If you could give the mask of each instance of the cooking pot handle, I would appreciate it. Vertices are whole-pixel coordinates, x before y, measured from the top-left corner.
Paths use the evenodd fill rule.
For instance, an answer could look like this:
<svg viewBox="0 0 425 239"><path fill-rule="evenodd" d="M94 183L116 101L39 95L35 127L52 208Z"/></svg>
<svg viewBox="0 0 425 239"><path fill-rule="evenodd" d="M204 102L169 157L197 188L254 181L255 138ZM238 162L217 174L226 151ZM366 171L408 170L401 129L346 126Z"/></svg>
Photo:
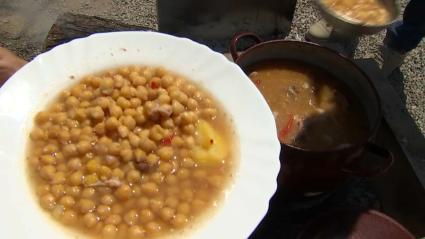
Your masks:
<svg viewBox="0 0 425 239"><path fill-rule="evenodd" d="M364 155L371 154L379 157L383 159L376 168L370 169L349 163L343 167L342 171L346 173L358 176L366 177L370 177L374 176L379 175L387 171L392 165L394 161L394 157L392 153L387 149L370 142L365 145ZM360 161L365 160L365 157L361 157Z"/></svg>
<svg viewBox="0 0 425 239"><path fill-rule="evenodd" d="M245 38L250 38L254 40L255 41L255 45L262 42L262 40L257 34L250 32L243 32L241 33L235 34L232 39L230 45L230 52L234 61L235 61L238 59L239 55L237 51L237 45L240 39Z"/></svg>

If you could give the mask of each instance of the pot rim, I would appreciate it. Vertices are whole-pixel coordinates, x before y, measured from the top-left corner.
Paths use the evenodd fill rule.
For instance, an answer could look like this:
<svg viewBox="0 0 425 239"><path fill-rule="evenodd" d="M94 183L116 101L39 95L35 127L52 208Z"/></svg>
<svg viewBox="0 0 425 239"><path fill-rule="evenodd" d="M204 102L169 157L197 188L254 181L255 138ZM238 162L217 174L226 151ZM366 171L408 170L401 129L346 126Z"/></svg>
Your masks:
<svg viewBox="0 0 425 239"><path fill-rule="evenodd" d="M263 41L252 46L240 53L238 57L234 61L240 68L239 61L246 57L257 49L273 44L279 43L288 44L292 44L307 45L312 46L336 55L347 64L349 64L362 74L367 81L373 93L377 100L377 105L378 109L376 122L371 123L368 137L358 143L345 145L321 150L317 150L307 149L284 143L280 142L281 145L287 147L301 151L305 152L320 153L328 153L357 148L360 148L367 144L367 143L372 142L380 126L383 115L382 106L378 92L375 86L370 78L360 67L347 57L338 52L334 50L320 45L315 43L295 40L275 39L276 40Z"/></svg>

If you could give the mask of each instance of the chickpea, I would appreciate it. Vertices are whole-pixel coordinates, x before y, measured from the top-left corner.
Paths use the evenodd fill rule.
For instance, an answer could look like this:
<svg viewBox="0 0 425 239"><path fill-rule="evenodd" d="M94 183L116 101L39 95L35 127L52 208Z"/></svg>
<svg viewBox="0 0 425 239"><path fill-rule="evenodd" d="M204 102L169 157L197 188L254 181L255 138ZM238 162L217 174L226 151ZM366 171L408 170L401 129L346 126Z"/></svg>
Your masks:
<svg viewBox="0 0 425 239"><path fill-rule="evenodd" d="M72 210L66 210L63 215L62 217L62 221L66 224L70 225L71 224L75 224L77 221L77 217L78 217L76 212Z"/></svg>
<svg viewBox="0 0 425 239"><path fill-rule="evenodd" d="M178 182L178 180L176 176L172 174L168 175L165 178L165 182L169 185L176 185Z"/></svg>
<svg viewBox="0 0 425 239"><path fill-rule="evenodd" d="M130 149L129 148L121 150L120 155L123 161L127 162L131 160L132 160L133 156L133 151Z"/></svg>
<svg viewBox="0 0 425 239"><path fill-rule="evenodd" d="M81 197L84 198L93 198L96 193L96 190L95 189L90 187L91 188L84 188L81 193Z"/></svg>
<svg viewBox="0 0 425 239"><path fill-rule="evenodd" d="M104 226L102 230L102 234L103 238L115 238L117 233L118 233L118 228L114 225L108 224Z"/></svg>
<svg viewBox="0 0 425 239"><path fill-rule="evenodd" d="M105 133L105 124L106 123L102 122L100 123L99 123L95 126L94 131L99 135L104 135Z"/></svg>
<svg viewBox="0 0 425 239"><path fill-rule="evenodd" d="M182 203L178 205L177 208L177 212L181 214L189 214L190 210L190 205L187 203Z"/></svg>
<svg viewBox="0 0 425 239"><path fill-rule="evenodd" d="M57 207L56 205L52 211L52 214L55 219L61 219L61 218L63 215L65 210L63 206L59 205L57 205Z"/></svg>
<svg viewBox="0 0 425 239"><path fill-rule="evenodd" d="M139 171L137 170L130 170L127 174L127 181L131 183L136 183L140 181L141 176Z"/></svg>
<svg viewBox="0 0 425 239"><path fill-rule="evenodd" d="M81 188L77 186L69 186L71 187L67 187L66 190L66 194L73 197L79 197L81 192Z"/></svg>
<svg viewBox="0 0 425 239"><path fill-rule="evenodd" d="M150 207L153 212L159 212L159 210L163 207L164 203L161 198L152 198L149 203Z"/></svg>
<svg viewBox="0 0 425 239"><path fill-rule="evenodd" d="M121 107L122 109L126 109L131 107L131 105L130 101L125 98L120 96L117 100L117 105Z"/></svg>
<svg viewBox="0 0 425 239"><path fill-rule="evenodd" d="M129 185L123 184L125 185L121 185L115 192L115 196L119 199L122 200L128 200L131 196L132 191Z"/></svg>
<svg viewBox="0 0 425 239"><path fill-rule="evenodd" d="M191 190L187 188L185 190L184 188L179 196L181 200L189 202L192 201L193 197L194 194L193 194L192 190Z"/></svg>
<svg viewBox="0 0 425 239"><path fill-rule="evenodd" d="M56 158L51 155L44 155L40 157L40 161L45 164L56 164Z"/></svg>
<svg viewBox="0 0 425 239"><path fill-rule="evenodd" d="M139 149L136 149L134 152L134 156L137 162L140 162L146 158L146 154L143 150Z"/></svg>
<svg viewBox="0 0 425 239"><path fill-rule="evenodd" d="M122 118L121 123L130 130L132 130L136 127L136 123L135 119L131 116L125 116L123 117Z"/></svg>
<svg viewBox="0 0 425 239"><path fill-rule="evenodd" d="M161 81L161 85L165 88L167 88L172 85L172 84L174 80L172 76L167 74L163 76L162 75Z"/></svg>
<svg viewBox="0 0 425 239"><path fill-rule="evenodd" d="M114 130L118 128L120 124L117 118L113 116L111 117L110 117L106 120L105 125L106 129L110 131Z"/></svg>
<svg viewBox="0 0 425 239"><path fill-rule="evenodd" d="M106 218L105 223L108 224L117 225L121 223L122 219L120 215L116 214L111 214L113 215L110 215Z"/></svg>
<svg viewBox="0 0 425 239"><path fill-rule="evenodd" d="M112 176L116 178L120 179L124 178L124 172L118 168L115 168L112 172Z"/></svg>
<svg viewBox="0 0 425 239"><path fill-rule="evenodd" d="M149 154L146 159L146 162L151 166L153 166L157 164L159 160L159 157L155 154Z"/></svg>
<svg viewBox="0 0 425 239"><path fill-rule="evenodd" d="M91 213L86 213L83 217L83 221L85 226L89 228L91 228L95 226L97 224L98 220L97 216L95 214Z"/></svg>
<svg viewBox="0 0 425 239"><path fill-rule="evenodd" d="M108 205L112 205L115 201L115 199L113 195L107 194L103 196L102 195L101 202L103 204Z"/></svg>
<svg viewBox="0 0 425 239"><path fill-rule="evenodd" d="M184 141L180 136L176 136L174 137L173 137L172 141L172 145L176 147L180 147L184 145Z"/></svg>
<svg viewBox="0 0 425 239"><path fill-rule="evenodd" d="M86 140L81 140L83 141L78 142L77 146L76 144L77 149L80 154L84 154L90 151L91 147L91 146L90 142Z"/></svg>
<svg viewBox="0 0 425 239"><path fill-rule="evenodd" d="M104 118L105 115L102 108L99 106L95 106L97 107L94 107L90 109L89 108L89 113L90 117L91 117L96 120L100 120Z"/></svg>
<svg viewBox="0 0 425 239"><path fill-rule="evenodd" d="M36 192L37 190L37 195L40 196L46 194L48 194L49 193L51 188L50 185L46 184L43 184L38 186Z"/></svg>
<svg viewBox="0 0 425 239"><path fill-rule="evenodd" d="M206 108L208 109L204 109L201 113L201 116L208 119L214 119L217 115L217 109L213 108Z"/></svg>
<svg viewBox="0 0 425 239"><path fill-rule="evenodd" d="M138 74L137 72L132 72L130 75L130 80L131 80L133 85L137 86L141 86L145 84L146 84L146 79Z"/></svg>
<svg viewBox="0 0 425 239"><path fill-rule="evenodd" d="M141 227L136 225L132 225L128 230L128 233L129 239L137 239L141 238L145 236L145 230Z"/></svg>
<svg viewBox="0 0 425 239"><path fill-rule="evenodd" d="M193 161L194 160L188 157L186 157L182 159L182 164L181 162L182 167L187 168L191 168L195 166L195 162Z"/></svg>
<svg viewBox="0 0 425 239"><path fill-rule="evenodd" d="M171 208L177 208L178 204L179 206L179 202L178 198L171 196L167 198L166 197L165 204L165 205Z"/></svg>
<svg viewBox="0 0 425 239"><path fill-rule="evenodd" d="M56 171L56 168L52 165L45 165L47 166L43 166L40 170L40 176L44 178L45 179L52 179Z"/></svg>
<svg viewBox="0 0 425 239"><path fill-rule="evenodd" d="M149 205L149 199L146 197L140 197L137 201L136 203L139 208L147 208Z"/></svg>
<svg viewBox="0 0 425 239"><path fill-rule="evenodd" d="M111 207L107 205L98 205L96 209L96 213L102 218L106 218L111 212Z"/></svg>
<svg viewBox="0 0 425 239"><path fill-rule="evenodd" d="M38 113L37 114L35 118L35 120L36 124L40 125L45 123L50 120L50 114L46 112L42 111Z"/></svg>
<svg viewBox="0 0 425 239"><path fill-rule="evenodd" d="M151 177L150 177L153 182L159 185L164 181L164 175L160 172L153 172L155 173L151 174Z"/></svg>
<svg viewBox="0 0 425 239"><path fill-rule="evenodd" d="M169 119L164 119L166 120L162 121L161 126L166 129L173 129L174 127L174 123L172 119L168 118Z"/></svg>
<svg viewBox="0 0 425 239"><path fill-rule="evenodd" d="M111 116L115 117L116 119L122 116L123 112L123 111L120 106L116 105L117 104L113 104L109 106L109 111Z"/></svg>
<svg viewBox="0 0 425 239"><path fill-rule="evenodd" d="M181 115L181 123L185 125L189 124L194 123L197 121L197 117L195 113L190 111L191 112L183 112Z"/></svg>
<svg viewBox="0 0 425 239"><path fill-rule="evenodd" d="M184 146L189 149L193 148L195 145L195 140L193 136L187 136L189 137L185 137L184 140Z"/></svg>
<svg viewBox="0 0 425 239"><path fill-rule="evenodd" d="M61 184L51 185L51 190L50 190L52 194L53 194L55 198L57 198L61 197L66 194L65 186Z"/></svg>
<svg viewBox="0 0 425 239"><path fill-rule="evenodd" d="M99 171L100 166L101 166L99 161L96 159L92 159L88 161L86 165L86 170L90 173L95 173Z"/></svg>
<svg viewBox="0 0 425 239"><path fill-rule="evenodd" d="M96 206L96 205L92 200L83 198L84 199L80 199L80 201L78 203L79 208L80 212L84 213L93 212Z"/></svg>
<svg viewBox="0 0 425 239"><path fill-rule="evenodd" d="M30 138L34 141L41 140L45 140L47 137L46 133L40 128L34 128L32 132L30 134Z"/></svg>
<svg viewBox="0 0 425 239"><path fill-rule="evenodd" d="M157 153L161 160L168 161L172 159L174 153L172 147L166 146L165 147L161 147L161 148L157 150Z"/></svg>
<svg viewBox="0 0 425 239"><path fill-rule="evenodd" d="M72 141L75 142L79 140L82 130L79 128L72 128L70 131L70 136Z"/></svg>
<svg viewBox="0 0 425 239"><path fill-rule="evenodd" d="M171 102L171 98L166 94L161 94L158 96L158 100L160 104L169 104Z"/></svg>
<svg viewBox="0 0 425 239"><path fill-rule="evenodd" d="M198 169L193 172L193 177L198 180L205 179L206 179L208 175L207 176L207 172L201 169Z"/></svg>
<svg viewBox="0 0 425 239"><path fill-rule="evenodd" d="M94 174L86 175L84 178L84 183L86 186L90 186L96 184L99 180L99 179L96 173L92 173Z"/></svg>
<svg viewBox="0 0 425 239"><path fill-rule="evenodd" d="M51 183L54 184L60 184L65 182L66 180L65 174L66 173L58 171L60 172L56 172L53 176L51 180Z"/></svg>
<svg viewBox="0 0 425 239"><path fill-rule="evenodd" d="M173 99L172 102L172 104L173 114L177 116L178 115L184 112L185 110L183 105L178 101Z"/></svg>
<svg viewBox="0 0 425 239"><path fill-rule="evenodd" d="M136 91L137 89L136 94L137 98L142 99L140 100L146 101L148 98L148 89L147 91L146 87L139 85L141 86L137 86Z"/></svg>
<svg viewBox="0 0 425 239"><path fill-rule="evenodd" d="M139 213L139 219L141 223L146 223L152 221L155 217L154 213L149 209L142 209Z"/></svg>
<svg viewBox="0 0 425 239"><path fill-rule="evenodd" d="M194 199L192 202L192 207L195 212L199 211L203 209L204 209L205 205L205 202L199 199Z"/></svg>
<svg viewBox="0 0 425 239"><path fill-rule="evenodd" d="M159 191L159 190L158 186L154 183L152 182L148 182L150 183L145 183L141 185L141 190L145 193L149 195L154 195L158 193Z"/></svg>
<svg viewBox="0 0 425 239"><path fill-rule="evenodd" d="M177 214L171 221L172 225L174 225L176 227L181 227L187 223L188 221L187 217L183 214Z"/></svg>
<svg viewBox="0 0 425 239"><path fill-rule="evenodd" d="M146 137L141 137L140 145L141 149L145 151L146 152L150 152L156 149L157 146L156 146L155 142Z"/></svg>
<svg viewBox="0 0 425 239"><path fill-rule="evenodd" d="M154 221L149 222L146 226L146 228L147 232L151 234L155 234L159 233L162 229L161 225L158 223Z"/></svg>
<svg viewBox="0 0 425 239"><path fill-rule="evenodd" d="M55 199L55 197L51 194L47 194L43 196L42 196L40 200L40 203L43 208L49 210L53 210L56 204Z"/></svg>
<svg viewBox="0 0 425 239"><path fill-rule="evenodd" d="M160 169L158 170L164 174L171 174L174 170L174 169L173 165L169 163L161 162L161 164L160 164L158 169Z"/></svg>
<svg viewBox="0 0 425 239"><path fill-rule="evenodd" d="M104 110L109 108L110 102L108 98L106 97L98 97L96 100L96 104Z"/></svg>
<svg viewBox="0 0 425 239"><path fill-rule="evenodd" d="M165 207L161 209L159 214L162 220L167 221L171 220L174 216L175 210L171 208L167 207Z"/></svg>
<svg viewBox="0 0 425 239"><path fill-rule="evenodd" d="M129 129L125 126L124 125L120 125L119 127L118 125L118 132L121 138L124 138L128 137L129 133Z"/></svg>
<svg viewBox="0 0 425 239"><path fill-rule="evenodd" d="M136 210L131 210L127 212L124 216L124 218L123 218L126 223L131 226L132 225L133 225L137 224L139 217L139 216Z"/></svg>
<svg viewBox="0 0 425 239"><path fill-rule="evenodd" d="M196 130L194 125L193 124L189 124L184 126L183 127L183 132L186 134L190 135L194 135Z"/></svg>
<svg viewBox="0 0 425 239"><path fill-rule="evenodd" d="M63 147L63 152L66 157L72 157L77 155L78 153L78 152L77 148L75 144L68 144Z"/></svg>
<svg viewBox="0 0 425 239"><path fill-rule="evenodd" d="M188 98L187 105L188 109L194 111L198 108L198 102L194 99L190 98L189 100Z"/></svg>

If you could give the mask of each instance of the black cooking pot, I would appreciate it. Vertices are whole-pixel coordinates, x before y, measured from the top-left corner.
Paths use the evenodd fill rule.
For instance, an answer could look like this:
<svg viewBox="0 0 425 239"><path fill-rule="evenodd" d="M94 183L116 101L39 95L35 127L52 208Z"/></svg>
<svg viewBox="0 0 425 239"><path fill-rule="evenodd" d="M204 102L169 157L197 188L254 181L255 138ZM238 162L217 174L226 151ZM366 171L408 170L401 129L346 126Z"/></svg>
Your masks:
<svg viewBox="0 0 425 239"><path fill-rule="evenodd" d="M312 65L320 68L333 75L335 79L353 92L355 100L359 102L366 112L369 128L369 135L359 143L354 145L339 146L333 149L315 150L306 149L281 143L281 168L278 185L295 192L304 193L313 193L330 191L345 181L347 176L352 175L367 177L378 175L386 171L393 164L393 156L390 151L377 145L373 141L382 119L381 104L376 90L368 76L353 62L334 51L315 44L297 41L275 40L263 42L259 36L253 33L246 32L234 36L231 42L230 51L235 62L249 75L248 69L252 69L254 65L264 61L279 60L292 60ZM243 38L248 38L255 41L255 44L239 54L237 50L237 44Z"/></svg>

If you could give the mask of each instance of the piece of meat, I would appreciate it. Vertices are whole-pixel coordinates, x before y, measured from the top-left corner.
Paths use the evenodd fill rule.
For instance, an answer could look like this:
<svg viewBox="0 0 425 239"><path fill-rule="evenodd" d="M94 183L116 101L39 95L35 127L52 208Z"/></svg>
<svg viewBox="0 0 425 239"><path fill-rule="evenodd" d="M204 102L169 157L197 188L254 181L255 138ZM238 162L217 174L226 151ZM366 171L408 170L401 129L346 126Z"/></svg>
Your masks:
<svg viewBox="0 0 425 239"><path fill-rule="evenodd" d="M158 103L159 104L155 104L151 109L148 109L147 113L149 118L152 120L158 120L162 117L163 118L167 118L171 116L173 112L172 106L168 104L165 104L161 105Z"/></svg>
<svg viewBox="0 0 425 239"><path fill-rule="evenodd" d="M89 185L87 186L94 187L118 187L122 185L122 182L117 178L113 177L111 178L106 180L100 181L96 181L98 182Z"/></svg>
<svg viewBox="0 0 425 239"><path fill-rule="evenodd" d="M137 162L135 165L136 168L141 172L145 172L149 171L150 167L148 163L144 161L140 162Z"/></svg>

